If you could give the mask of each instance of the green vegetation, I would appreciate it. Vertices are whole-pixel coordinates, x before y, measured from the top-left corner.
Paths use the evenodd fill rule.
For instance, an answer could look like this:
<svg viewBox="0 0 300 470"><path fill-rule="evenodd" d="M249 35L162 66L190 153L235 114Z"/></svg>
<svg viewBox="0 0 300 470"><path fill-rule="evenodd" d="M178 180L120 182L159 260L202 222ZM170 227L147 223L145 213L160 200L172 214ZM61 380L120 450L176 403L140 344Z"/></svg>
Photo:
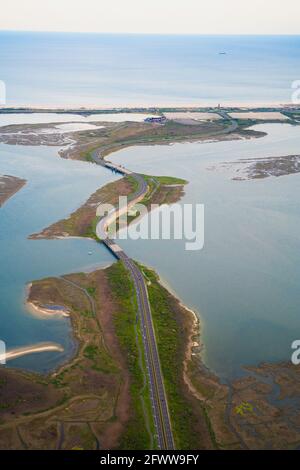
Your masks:
<svg viewBox="0 0 300 470"><path fill-rule="evenodd" d="M95 216L90 223L86 228L85 232L81 235L84 237L89 238L96 240L98 240L98 238L96 234L96 228L98 223L101 217Z"/></svg>
<svg viewBox="0 0 300 470"><path fill-rule="evenodd" d="M184 395L181 370L182 371L183 356L182 352L185 346L185 336L179 323L176 318L176 313L172 307L170 294L159 284L157 275L152 271L144 267L142 268L150 282L148 286L148 291L160 358L165 384L175 441L176 448L181 449L191 449L196 448L199 444L199 438L193 430L193 426L196 425L196 417L190 404Z"/></svg>
<svg viewBox="0 0 300 470"><path fill-rule="evenodd" d="M96 215L96 207L101 203L107 203L116 206L119 201L119 194L127 195L130 201L138 188L138 181L132 176L127 176L119 180L108 184L91 195L89 199L78 209L68 217L57 222L46 228L41 232L30 236L30 238L50 238L66 236L74 236L85 237L97 240L96 230L100 217ZM171 204L179 200L183 194L183 187L187 182L183 179L164 176L155 176L143 175L148 185L149 189L142 202L144 205L157 204ZM128 217L128 223L132 222L138 215Z"/></svg>
<svg viewBox="0 0 300 470"><path fill-rule="evenodd" d="M177 142L195 141L215 135L222 134L228 126L227 122L221 119L217 121L198 122L196 125L183 124L179 122L168 120L163 125L159 125L143 122L134 122L112 123L107 124L104 129L93 130L91 133L85 132L78 133L76 144L70 149L66 149L62 154L72 155L72 158L88 161L93 161L92 154L96 149L100 150L102 156L106 156L112 152L134 145L142 145L167 144ZM93 136L92 142L89 136Z"/></svg>
<svg viewBox="0 0 300 470"><path fill-rule="evenodd" d="M185 180L180 178L165 176L157 176L151 177L144 175L144 176L146 180L149 178L153 178L163 185L184 185L188 183L189 182Z"/></svg>
<svg viewBox="0 0 300 470"><path fill-rule="evenodd" d="M137 179L132 176L128 175L124 177L130 184L131 186L131 192L134 193L136 192L138 188L138 184ZM129 196L130 198L130 195Z"/></svg>
<svg viewBox="0 0 300 470"><path fill-rule="evenodd" d="M93 296L91 297L95 298L96 290L96 288L94 287L87 287L86 290L90 296Z"/></svg>
<svg viewBox="0 0 300 470"><path fill-rule="evenodd" d="M83 317L88 318L92 318L94 317L94 313L90 310L85 310L80 312Z"/></svg>
<svg viewBox="0 0 300 470"><path fill-rule="evenodd" d="M97 150L98 146L90 147L88 151L84 151L80 153L80 159L91 163L95 163L94 159L93 159L92 155L95 150Z"/></svg>
<svg viewBox="0 0 300 470"><path fill-rule="evenodd" d="M130 386L131 402L131 416L121 440L120 449L149 449L150 437L147 429L146 422L151 422L152 418L151 414L145 417L144 412L150 413L150 402L149 389L144 387L145 371L141 369L141 363L137 341L136 332L139 328L137 321L137 309L134 288L128 272L122 264L119 262L111 266L108 270L108 277L113 294L116 298L119 304L120 308L114 315L115 330L121 346L125 353L131 380ZM145 398L147 394L145 409L141 398L141 392Z"/></svg>
<svg viewBox="0 0 300 470"><path fill-rule="evenodd" d="M94 370L108 374L117 373L118 369L115 364L111 357L104 349L97 346L93 345L88 345L84 350L84 354L86 358L90 359L93 363L92 367Z"/></svg>
<svg viewBox="0 0 300 470"><path fill-rule="evenodd" d="M165 204L172 203L180 199L182 192L180 186L183 186L188 183L186 180L180 178L165 176L158 176L142 175L148 185L149 189L147 193L141 202L143 205L150 205L152 202L156 204ZM82 236L98 240L96 233L96 228L100 218L95 216L82 234ZM127 176L122 178L130 184L131 191L128 197L129 202L138 189L138 181L132 176ZM138 214L132 216L128 216L128 225L137 218ZM74 223L71 227L67 227L69 233L74 233ZM70 221L75 217L76 213L75 213L70 216ZM118 228L118 220L117 222L117 230ZM110 200L109 203L114 202Z"/></svg>
<svg viewBox="0 0 300 470"><path fill-rule="evenodd" d="M148 185L149 190L141 202L143 204L150 207L150 204L156 204L160 205L165 204L171 204L176 202L181 199L182 195L184 194L183 190L183 186L188 183L187 181L179 178L175 178L166 176L156 176L142 175Z"/></svg>
<svg viewBox="0 0 300 470"><path fill-rule="evenodd" d="M235 408L235 413L240 415L243 416L246 414L244 413L253 413L254 410L253 405L248 402L243 402Z"/></svg>

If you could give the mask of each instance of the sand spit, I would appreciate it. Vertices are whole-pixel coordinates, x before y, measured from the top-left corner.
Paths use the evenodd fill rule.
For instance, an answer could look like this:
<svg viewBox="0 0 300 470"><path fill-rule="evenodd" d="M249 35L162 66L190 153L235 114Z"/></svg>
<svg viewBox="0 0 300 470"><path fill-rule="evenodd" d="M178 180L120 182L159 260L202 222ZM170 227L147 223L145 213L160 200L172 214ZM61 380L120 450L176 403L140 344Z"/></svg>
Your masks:
<svg viewBox="0 0 300 470"><path fill-rule="evenodd" d="M56 351L59 352L63 352L64 348L60 345L55 343L47 342L39 343L33 345L28 346L15 348L7 351L6 353L0 354L0 363L9 361L23 356L35 353L48 352L52 352Z"/></svg>

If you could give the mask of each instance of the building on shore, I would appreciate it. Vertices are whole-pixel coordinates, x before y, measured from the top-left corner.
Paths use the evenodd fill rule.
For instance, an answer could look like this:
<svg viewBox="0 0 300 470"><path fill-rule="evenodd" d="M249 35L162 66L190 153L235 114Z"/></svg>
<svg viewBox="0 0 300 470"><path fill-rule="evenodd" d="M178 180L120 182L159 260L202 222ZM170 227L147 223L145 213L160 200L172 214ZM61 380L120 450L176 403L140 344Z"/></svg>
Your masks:
<svg viewBox="0 0 300 470"><path fill-rule="evenodd" d="M164 123L166 120L165 116L159 116L155 117L148 117L144 119L144 122L155 123Z"/></svg>

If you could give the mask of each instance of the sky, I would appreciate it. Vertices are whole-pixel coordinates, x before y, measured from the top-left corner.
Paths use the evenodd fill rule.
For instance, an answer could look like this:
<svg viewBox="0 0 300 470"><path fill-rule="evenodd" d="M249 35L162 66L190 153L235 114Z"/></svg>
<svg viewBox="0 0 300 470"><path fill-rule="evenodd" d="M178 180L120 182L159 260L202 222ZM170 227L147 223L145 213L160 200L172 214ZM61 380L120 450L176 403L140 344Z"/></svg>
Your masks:
<svg viewBox="0 0 300 470"><path fill-rule="evenodd" d="M118 33L199 34L300 34L300 0L294 0L0 0L0 30L60 31Z"/></svg>

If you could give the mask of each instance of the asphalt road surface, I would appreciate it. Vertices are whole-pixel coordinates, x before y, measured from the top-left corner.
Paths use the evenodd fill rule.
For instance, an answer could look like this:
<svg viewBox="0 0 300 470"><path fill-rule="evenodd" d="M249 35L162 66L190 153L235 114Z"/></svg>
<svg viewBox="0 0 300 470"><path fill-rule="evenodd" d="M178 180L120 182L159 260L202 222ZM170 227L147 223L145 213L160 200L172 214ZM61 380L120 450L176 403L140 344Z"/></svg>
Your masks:
<svg viewBox="0 0 300 470"><path fill-rule="evenodd" d="M171 450L175 448L165 389L152 318L148 294L143 274L133 260L127 256L121 247L108 237L107 232L108 224L105 217L101 220L100 229L96 232L103 242L116 258L122 261L132 277L135 287L141 324L142 334L152 405L154 420L157 434L158 444L161 449ZM130 175L135 178L138 183L137 189L130 199L131 204L147 193L148 187L146 182L143 177L139 174L131 172L120 165L115 165L102 159L100 155L95 151L92 156L95 162L110 169L115 172L125 175ZM111 223L113 214L111 212L108 217L109 223Z"/></svg>

